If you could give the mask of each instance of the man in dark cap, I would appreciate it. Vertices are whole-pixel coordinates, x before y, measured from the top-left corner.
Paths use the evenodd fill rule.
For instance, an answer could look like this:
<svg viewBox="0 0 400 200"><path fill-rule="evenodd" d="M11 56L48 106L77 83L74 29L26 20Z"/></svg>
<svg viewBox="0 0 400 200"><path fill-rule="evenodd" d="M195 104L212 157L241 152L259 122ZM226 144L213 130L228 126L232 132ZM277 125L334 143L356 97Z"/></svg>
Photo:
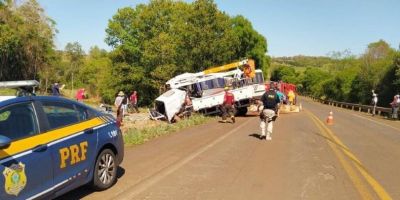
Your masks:
<svg viewBox="0 0 400 200"><path fill-rule="evenodd" d="M261 121L260 126L262 134L261 135L260 139L272 140L272 136L271 138L273 126L273 122L276 118L276 113L278 105L280 101L279 97L276 92L275 89L275 85L271 83L270 88L270 89L263 94L261 98L264 107L260 114L260 119ZM266 130L267 128L267 132L266 134Z"/></svg>

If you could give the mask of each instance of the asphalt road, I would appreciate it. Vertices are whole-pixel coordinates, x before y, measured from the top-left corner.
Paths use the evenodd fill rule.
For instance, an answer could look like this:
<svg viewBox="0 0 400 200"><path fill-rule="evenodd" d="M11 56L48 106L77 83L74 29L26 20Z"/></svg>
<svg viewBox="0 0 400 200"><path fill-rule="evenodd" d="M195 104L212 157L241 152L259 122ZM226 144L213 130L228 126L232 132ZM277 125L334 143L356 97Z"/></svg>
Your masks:
<svg viewBox="0 0 400 200"><path fill-rule="evenodd" d="M365 114L319 104L306 99L300 99L304 110L300 113L282 114L274 125L273 141L258 140L260 132L258 116L238 118L236 124L225 124L215 121L160 138L133 148L126 148L124 161L119 172L118 182L108 190L96 193L84 187L69 193L58 199L147 199L151 200L222 199L273 199L312 199L320 200L325 199L400 199L400 122L396 122L369 116ZM327 126L324 122L330 110L334 112L334 125Z"/></svg>

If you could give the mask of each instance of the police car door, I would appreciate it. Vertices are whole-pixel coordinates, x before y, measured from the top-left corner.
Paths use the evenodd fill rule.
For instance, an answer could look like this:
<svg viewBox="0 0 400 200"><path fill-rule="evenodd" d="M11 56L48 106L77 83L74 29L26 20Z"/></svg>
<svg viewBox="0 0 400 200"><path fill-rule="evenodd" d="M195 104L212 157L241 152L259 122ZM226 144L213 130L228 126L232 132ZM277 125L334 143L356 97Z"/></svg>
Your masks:
<svg viewBox="0 0 400 200"><path fill-rule="evenodd" d="M97 118L91 119L83 107L79 107L72 103L46 101L42 101L43 110L48 119L50 128L59 139L50 144L53 158L54 160L54 180L55 184L62 184L60 188L57 189L56 194L64 192L83 184L90 179L89 174L94 165L94 161L96 157L97 143L97 131L93 128L104 123Z"/></svg>
<svg viewBox="0 0 400 200"><path fill-rule="evenodd" d="M53 184L52 163L51 155L47 145L46 137L40 133L39 121L35 111L35 108L32 102L20 102L0 108L0 134L3 142L9 138L9 145L3 143L0 148L0 200L17 199L29 199L38 196L46 195L46 191L50 191Z"/></svg>

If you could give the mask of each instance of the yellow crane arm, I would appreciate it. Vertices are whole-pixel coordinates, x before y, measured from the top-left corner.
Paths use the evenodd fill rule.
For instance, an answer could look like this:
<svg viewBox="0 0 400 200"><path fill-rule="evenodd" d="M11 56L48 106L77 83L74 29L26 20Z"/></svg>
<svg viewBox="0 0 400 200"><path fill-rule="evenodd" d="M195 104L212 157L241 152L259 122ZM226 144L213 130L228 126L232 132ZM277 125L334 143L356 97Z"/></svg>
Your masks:
<svg viewBox="0 0 400 200"><path fill-rule="evenodd" d="M225 71L245 65L249 65L250 67L250 74L247 75L251 78L253 78L255 74L255 64L254 60L250 59L246 59L241 61L240 61L216 67L213 67L203 71L204 74L207 74L220 72ZM244 70L245 72L247 71L245 70Z"/></svg>

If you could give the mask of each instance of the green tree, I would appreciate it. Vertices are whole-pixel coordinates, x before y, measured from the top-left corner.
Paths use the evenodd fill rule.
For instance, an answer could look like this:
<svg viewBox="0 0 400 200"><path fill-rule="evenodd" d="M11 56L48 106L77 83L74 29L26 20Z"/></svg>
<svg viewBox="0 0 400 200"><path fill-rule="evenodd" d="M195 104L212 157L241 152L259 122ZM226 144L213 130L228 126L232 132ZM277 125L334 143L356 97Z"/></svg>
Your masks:
<svg viewBox="0 0 400 200"><path fill-rule="evenodd" d="M354 102L366 104L370 103L372 89L377 89L379 82L384 78L393 62L395 50L390 47L385 41L379 40L378 42L370 43L365 53L361 58L361 65L360 70L354 80L352 84L352 90L350 94L350 101Z"/></svg>
<svg viewBox="0 0 400 200"><path fill-rule="evenodd" d="M301 79L302 89L303 87L303 93L308 94L314 95L315 96L320 97L324 96L322 85L324 80L325 82L330 76L328 73L317 68L307 68L304 72L304 73Z"/></svg>
<svg viewBox="0 0 400 200"><path fill-rule="evenodd" d="M46 16L43 10L35 0L23 1L20 5L11 0L3 1L0 7L0 51L0 80L38 79L37 76L40 70L45 69L49 64L54 54L53 38L56 31L54 27L55 26L55 22Z"/></svg>
<svg viewBox="0 0 400 200"><path fill-rule="evenodd" d="M376 89L380 97L378 104L382 106L387 107L392 100L393 100L393 96L400 93L400 52L396 52L394 56L393 57L392 63L388 68L386 72L378 84L377 89Z"/></svg>
<svg viewBox="0 0 400 200"><path fill-rule="evenodd" d="M74 87L74 77L79 70L83 63L83 60L85 52L83 51L82 46L77 42L73 42L75 43L67 43L64 50L65 53L70 65L68 70L68 74L70 78L71 84L71 96L73 96L72 91L73 93Z"/></svg>
<svg viewBox="0 0 400 200"><path fill-rule="evenodd" d="M253 58L256 62L256 66L263 70L265 76L267 75L269 64L269 59L266 55L267 51L267 42L264 36L258 33L252 26L251 22L244 17L239 15L231 19L233 26L233 31L238 39L239 43L236 47L235 57L244 58Z"/></svg>
<svg viewBox="0 0 400 200"><path fill-rule="evenodd" d="M234 32L231 27L231 22L229 16L219 11L213 0L197 0L192 3L189 12L189 16L186 27L188 37L183 38L186 51L186 59L189 59L192 63L191 71L195 71L196 72L204 70L209 67L229 63L236 59L241 59L237 57L236 58L234 49L238 46L238 39L235 37Z"/></svg>
<svg viewBox="0 0 400 200"><path fill-rule="evenodd" d="M107 87L109 79L111 79L111 68L112 62L108 55L107 51L101 49L94 45L89 51L89 53L84 60L84 62L80 68L77 76L81 83L81 86L85 86L87 93L97 98L99 98L102 92L106 91L105 88Z"/></svg>
<svg viewBox="0 0 400 200"><path fill-rule="evenodd" d="M143 91L139 103L149 105L155 97L159 95L160 88L164 87L165 82L174 76L186 72L198 72L213 66L229 63L235 60L239 60L243 55L238 55L239 37L235 32L231 18L219 10L213 0L198 0L190 3L168 0L151 0L149 4L141 4L133 8L128 7L120 9L108 23L106 43L115 49L109 54L113 63L111 73L114 81L108 86L115 91L122 90L127 92L133 90ZM266 41L259 38L246 45L252 45L244 55L250 55L263 65L268 60L265 56L266 48ZM109 96L113 92L106 92ZM265 44L252 44L259 42Z"/></svg>
<svg viewBox="0 0 400 200"><path fill-rule="evenodd" d="M394 82L395 88L396 86L397 90L398 94L400 91L400 51L398 51L394 59L394 65L396 72L396 78Z"/></svg>
<svg viewBox="0 0 400 200"><path fill-rule="evenodd" d="M279 66L281 67L276 68L272 71L270 80L273 81L281 81L289 83L297 84L297 78L298 74L293 67L283 66Z"/></svg>

